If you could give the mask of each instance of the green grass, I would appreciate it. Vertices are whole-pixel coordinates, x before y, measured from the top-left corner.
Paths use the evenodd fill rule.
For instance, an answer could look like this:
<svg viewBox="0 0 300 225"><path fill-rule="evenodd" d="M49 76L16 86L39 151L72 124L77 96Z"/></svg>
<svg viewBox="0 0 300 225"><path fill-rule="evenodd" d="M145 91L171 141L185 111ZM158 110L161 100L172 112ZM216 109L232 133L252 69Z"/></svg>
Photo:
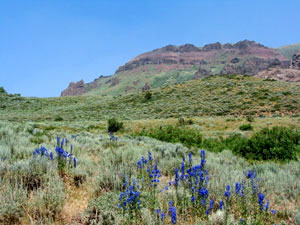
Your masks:
<svg viewBox="0 0 300 225"><path fill-rule="evenodd" d="M67 121L86 120L99 121L114 117L126 120L155 119L160 119L186 117L215 116L226 116L230 115L239 116L244 115L285 116L295 116L300 115L300 89L298 84L278 81L269 81L254 77L242 76L215 76L202 79L189 81L182 84L173 85L160 89L156 89L152 90L152 98L148 101L144 101L144 93L139 93L121 96L87 96L52 98L25 98L17 96L1 96L1 108L0 119L11 120L28 120L43 121L45 120L56 121L62 120Z"/></svg>

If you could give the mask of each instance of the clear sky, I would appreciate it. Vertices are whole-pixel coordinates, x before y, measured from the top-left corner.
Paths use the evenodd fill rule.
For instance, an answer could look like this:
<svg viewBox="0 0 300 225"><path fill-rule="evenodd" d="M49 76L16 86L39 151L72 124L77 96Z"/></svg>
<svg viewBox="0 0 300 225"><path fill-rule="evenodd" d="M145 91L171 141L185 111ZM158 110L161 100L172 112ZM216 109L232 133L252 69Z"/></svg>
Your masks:
<svg viewBox="0 0 300 225"><path fill-rule="evenodd" d="M37 96L42 97L59 96L61 91L67 87L70 81L77 81L83 78L85 82L89 82L102 75L112 75L118 67L137 55L170 44L178 45L190 43L200 46L218 41L222 43L233 42L246 39L254 40L270 47L276 47L300 42L300 25L299 21L300 5L300 0L48 0L25 0L21 1L9 0L0 0L0 86L4 86L9 93L19 93L23 96Z"/></svg>

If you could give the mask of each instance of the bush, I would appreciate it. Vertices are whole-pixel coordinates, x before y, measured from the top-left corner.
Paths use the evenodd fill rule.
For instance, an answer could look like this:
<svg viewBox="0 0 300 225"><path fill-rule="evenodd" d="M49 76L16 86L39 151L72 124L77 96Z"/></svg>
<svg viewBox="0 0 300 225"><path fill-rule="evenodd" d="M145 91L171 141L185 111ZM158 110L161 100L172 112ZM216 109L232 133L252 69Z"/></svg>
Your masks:
<svg viewBox="0 0 300 225"><path fill-rule="evenodd" d="M144 96L145 101L146 100L150 100L152 97L152 93L149 91L147 91Z"/></svg>
<svg viewBox="0 0 300 225"><path fill-rule="evenodd" d="M143 131L138 135L143 136L148 136L162 141L174 143L181 143L186 146L188 147L192 147L192 146L196 147L200 147L202 142L202 136L199 131L198 131L194 129L188 129L170 125L169 125L165 127L154 128L149 131Z"/></svg>
<svg viewBox="0 0 300 225"><path fill-rule="evenodd" d="M235 154L240 155L249 159L258 160L270 160L274 159L283 161L297 159L297 155L300 150L300 132L291 128L279 127L274 127L270 129L267 127L256 133L249 139L242 137L236 137L232 143L231 148Z"/></svg>
<svg viewBox="0 0 300 225"><path fill-rule="evenodd" d="M0 94L7 94L7 93L3 87L0 87Z"/></svg>
<svg viewBox="0 0 300 225"><path fill-rule="evenodd" d="M108 131L111 132L116 132L123 128L123 123L118 121L116 118L112 118L108 120Z"/></svg>
<svg viewBox="0 0 300 225"><path fill-rule="evenodd" d="M253 130L253 126L250 124L244 124L240 126L239 129L243 131L246 131Z"/></svg>

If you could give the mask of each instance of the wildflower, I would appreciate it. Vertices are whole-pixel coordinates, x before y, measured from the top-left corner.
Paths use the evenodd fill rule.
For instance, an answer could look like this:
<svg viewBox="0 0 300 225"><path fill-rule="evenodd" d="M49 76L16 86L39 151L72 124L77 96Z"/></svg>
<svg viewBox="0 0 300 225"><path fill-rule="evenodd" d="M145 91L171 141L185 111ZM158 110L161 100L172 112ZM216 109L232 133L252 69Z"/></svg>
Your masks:
<svg viewBox="0 0 300 225"><path fill-rule="evenodd" d="M165 219L166 215L164 212L161 212L161 216L160 214L161 218L162 221Z"/></svg>
<svg viewBox="0 0 300 225"><path fill-rule="evenodd" d="M142 161L138 161L137 164L139 169L142 169L143 168L143 164Z"/></svg>
<svg viewBox="0 0 300 225"><path fill-rule="evenodd" d="M50 159L53 160L54 158L53 159L53 154L54 153L50 152Z"/></svg>
<svg viewBox="0 0 300 225"><path fill-rule="evenodd" d="M179 169L175 168L175 185L177 188L179 180L179 175L178 170Z"/></svg>
<svg viewBox="0 0 300 225"><path fill-rule="evenodd" d="M156 214L159 214L161 210L159 209L155 209Z"/></svg>
<svg viewBox="0 0 300 225"><path fill-rule="evenodd" d="M213 208L214 204L214 200L212 199L211 199L209 207L207 211L206 212L207 216Z"/></svg>
<svg viewBox="0 0 300 225"><path fill-rule="evenodd" d="M190 166L192 163L192 153L188 153L189 160Z"/></svg>
<svg viewBox="0 0 300 225"><path fill-rule="evenodd" d="M157 167L157 162L156 162L154 167L152 171L151 170L150 178L152 178L151 182L155 184L153 185L156 186L155 182L156 183L159 183L160 182L159 178L161 177L160 171Z"/></svg>
<svg viewBox="0 0 300 225"><path fill-rule="evenodd" d="M227 185L226 188L226 192L225 190L224 196L228 198L227 199L231 196L230 187L230 185Z"/></svg>
<svg viewBox="0 0 300 225"><path fill-rule="evenodd" d="M270 203L270 200L268 198L267 202L268 203L264 206L266 211L268 211Z"/></svg>
<svg viewBox="0 0 300 225"><path fill-rule="evenodd" d="M263 205L265 196L263 196L265 195L260 192L258 195L258 202L260 206L260 210L263 210Z"/></svg>
<svg viewBox="0 0 300 225"><path fill-rule="evenodd" d="M183 160L181 163L181 174L180 179L183 180L184 180L185 168L185 164Z"/></svg>
<svg viewBox="0 0 300 225"><path fill-rule="evenodd" d="M148 160L151 161L153 160L152 155L152 153L150 152L148 152Z"/></svg>
<svg viewBox="0 0 300 225"><path fill-rule="evenodd" d="M194 203L195 201L195 197L193 195L191 198L191 202Z"/></svg>
<svg viewBox="0 0 300 225"><path fill-rule="evenodd" d="M223 202L224 201L220 200L219 207L220 210L223 210Z"/></svg>
<svg viewBox="0 0 300 225"><path fill-rule="evenodd" d="M238 182L236 182L235 189L235 193L238 195L240 193L241 189L241 184Z"/></svg>
<svg viewBox="0 0 300 225"><path fill-rule="evenodd" d="M73 159L74 168L76 168L77 161L75 157Z"/></svg>
<svg viewBox="0 0 300 225"><path fill-rule="evenodd" d="M177 215L176 210L177 210L175 206L173 206L173 202L171 200L169 203L169 212L171 215L171 220L172 224L176 224L177 220Z"/></svg>
<svg viewBox="0 0 300 225"><path fill-rule="evenodd" d="M277 213L275 210L271 210L272 213L275 214Z"/></svg>

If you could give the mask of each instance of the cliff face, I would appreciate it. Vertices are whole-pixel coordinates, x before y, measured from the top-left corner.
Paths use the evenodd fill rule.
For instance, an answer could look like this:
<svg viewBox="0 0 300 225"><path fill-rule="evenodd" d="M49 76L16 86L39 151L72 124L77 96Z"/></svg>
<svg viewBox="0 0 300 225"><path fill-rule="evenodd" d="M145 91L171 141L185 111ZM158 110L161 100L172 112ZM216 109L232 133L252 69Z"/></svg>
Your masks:
<svg viewBox="0 0 300 225"><path fill-rule="evenodd" d="M160 65L160 66L173 64L177 66L197 65L201 65L199 72L200 75L207 70L209 74L215 74L213 66L222 69L217 72L220 74L244 74L253 75L262 70L275 66L283 68L287 68L289 65L289 60L279 52L252 41L245 40L238 42L235 44L227 44L223 45L218 42L213 44L205 45L204 47L200 48L190 44L179 46L174 46L170 45L138 56L124 65L119 67L116 73L119 73L132 70L145 65Z"/></svg>
<svg viewBox="0 0 300 225"><path fill-rule="evenodd" d="M258 77L260 77L268 79L281 80L291 82L300 82L300 51L293 55L293 57L291 63L290 68L286 69L271 69L265 70L257 74Z"/></svg>
<svg viewBox="0 0 300 225"><path fill-rule="evenodd" d="M297 53L293 55L291 66L291 69L295 69L300 70L300 51L297 52Z"/></svg>
<svg viewBox="0 0 300 225"><path fill-rule="evenodd" d="M85 89L84 81L82 80L81 80L77 82L71 82L68 87L68 88L64 90L61 94L61 96L77 96L82 94L86 92Z"/></svg>

